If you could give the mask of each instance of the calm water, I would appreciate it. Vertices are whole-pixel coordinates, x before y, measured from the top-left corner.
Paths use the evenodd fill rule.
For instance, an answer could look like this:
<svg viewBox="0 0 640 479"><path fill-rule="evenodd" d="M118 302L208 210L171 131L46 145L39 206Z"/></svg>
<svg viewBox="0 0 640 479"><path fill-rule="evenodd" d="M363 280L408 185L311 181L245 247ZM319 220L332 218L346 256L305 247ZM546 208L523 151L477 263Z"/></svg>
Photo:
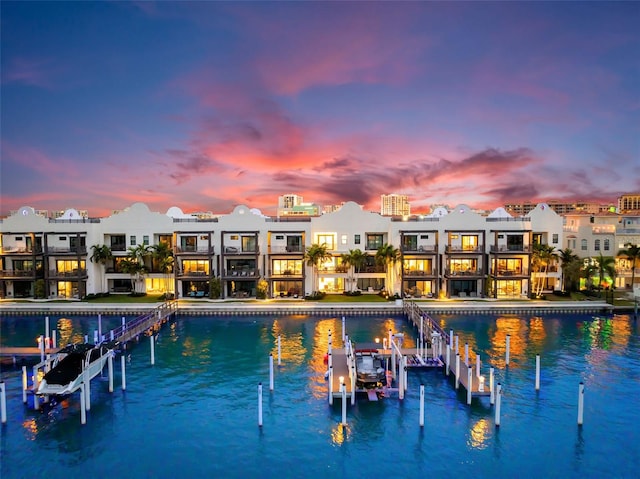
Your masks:
<svg viewBox="0 0 640 479"><path fill-rule="evenodd" d="M1 478L43 477L101 477L162 478L191 477L265 478L391 476L400 478L424 476L445 477L468 475L475 477L636 477L640 466L640 437L636 411L640 405L640 356L639 325L626 315L608 318L574 315L542 316L438 316L443 327L460 335L461 350L465 342L482 356L486 376L489 363L497 368L496 377L504 386L500 429L494 427L494 410L487 398L475 399L469 408L462 390L457 394L450 380L439 371L409 372L409 388L404 402L392 397L374 404L359 396L355 407L349 406L346 429L340 426L340 401L327 405L323 358L329 329L340 339L341 318L309 317L246 317L222 318L180 317L163 328L156 349L156 364L151 368L148 338L133 347L127 373L127 391L121 392L119 360L115 362L115 392L108 394L106 379L93 381L91 406L85 426L80 425L79 395L47 412L36 412L22 405L20 369L3 365L2 378L7 385L8 423L1 428ZM357 317L347 317L347 333L357 342L384 336L389 328L407 333L407 346L415 345L414 334L402 317ZM31 345L44 328L44 318L4 317L0 326L0 341L5 345ZM80 338L98 328L96 317L51 317L51 325L59 330L63 341ZM268 354L277 355L276 336L282 336L282 365L275 372L275 392L269 393ZM577 427L578 382L585 382L584 427ZM257 427L257 383L264 383L264 427ZM542 354L541 392L534 391L535 354ZM425 384L425 427L419 428L419 384ZM505 336L511 335L511 362L507 370L504 363ZM103 330L119 325L120 318L103 318Z"/></svg>

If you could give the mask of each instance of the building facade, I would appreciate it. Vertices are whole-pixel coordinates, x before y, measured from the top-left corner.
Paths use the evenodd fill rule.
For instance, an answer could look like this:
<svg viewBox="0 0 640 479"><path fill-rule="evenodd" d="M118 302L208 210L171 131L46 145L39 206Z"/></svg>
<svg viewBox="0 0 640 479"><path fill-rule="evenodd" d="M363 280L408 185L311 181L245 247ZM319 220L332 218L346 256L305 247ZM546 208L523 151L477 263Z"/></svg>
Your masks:
<svg viewBox="0 0 640 479"><path fill-rule="evenodd" d="M560 289L561 270L555 263L540 273L532 267L533 246L540 243L558 250L567 246L583 257L605 254L615 256L622 242L640 243L640 218L584 214L561 217L545 204L539 204L526 216L512 216L501 208L485 216L462 204L450 210L439 208L428 216L390 217L367 211L355 203L347 202L339 210L316 217L267 217L241 204L228 214L207 217L187 215L173 206L164 214L152 211L140 202L112 216L93 220L71 214L66 220L40 217L34 209L26 206L0 222L0 295L4 298L29 297L81 298L91 293L170 292L179 297L208 298L213 283L219 284L221 298L256 297L260 282L266 282L269 297L298 297L317 291L332 293L360 291L366 294L384 291L406 297L470 297L525 298L538 287L545 291ZM304 253L313 244L325 245L329 257L316 267L310 266ZM375 255L383 245L398 250L394 260L380 265ZM104 246L110 251L106 258L96 256L96 248ZM344 260L355 252L362 258L355 265ZM132 260L145 267L132 270ZM628 277L618 284L626 286Z"/></svg>
<svg viewBox="0 0 640 479"><path fill-rule="evenodd" d="M386 216L409 216L411 212L409 200L407 195L390 194L386 195L382 194L381 197L381 215Z"/></svg>

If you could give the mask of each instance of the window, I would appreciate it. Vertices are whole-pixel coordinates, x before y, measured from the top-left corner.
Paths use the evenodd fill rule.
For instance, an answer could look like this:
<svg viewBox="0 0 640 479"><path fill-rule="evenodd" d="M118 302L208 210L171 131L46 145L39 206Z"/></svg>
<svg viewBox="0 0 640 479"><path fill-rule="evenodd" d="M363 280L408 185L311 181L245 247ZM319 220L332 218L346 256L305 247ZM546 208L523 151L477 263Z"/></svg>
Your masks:
<svg viewBox="0 0 640 479"><path fill-rule="evenodd" d="M359 234L355 234L354 237L354 244L358 244L359 245L361 241L361 235Z"/></svg>
<svg viewBox="0 0 640 479"><path fill-rule="evenodd" d="M384 240L383 234L370 233L366 235L366 249L371 250L376 250L382 246L383 246Z"/></svg>
<svg viewBox="0 0 640 479"><path fill-rule="evenodd" d="M130 245L132 246L136 246L136 236L130 236Z"/></svg>
<svg viewBox="0 0 640 479"><path fill-rule="evenodd" d="M59 241L66 241L67 237L66 239L66 236L60 236L59 239Z"/></svg>
<svg viewBox="0 0 640 479"><path fill-rule="evenodd" d="M601 244L600 239L596 239L594 243L594 247L595 251L600 251L600 246Z"/></svg>
<svg viewBox="0 0 640 479"><path fill-rule="evenodd" d="M237 235L231 235L230 238L230 240L238 240L239 238L239 236Z"/></svg>
<svg viewBox="0 0 640 479"><path fill-rule="evenodd" d="M342 245L346 245L347 243L347 238L348 238L346 234L343 234L341 237L341 243Z"/></svg>
<svg viewBox="0 0 640 479"><path fill-rule="evenodd" d="M604 249L605 251L609 251L610 249L610 241L609 239L605 239L604 242Z"/></svg>
<svg viewBox="0 0 640 479"><path fill-rule="evenodd" d="M581 242L581 249L582 251L586 251L587 249L587 241L586 239L582 239Z"/></svg>
<svg viewBox="0 0 640 479"><path fill-rule="evenodd" d="M275 238L277 240L284 240L284 235L276 235Z"/></svg>
<svg viewBox="0 0 640 479"><path fill-rule="evenodd" d="M428 234L424 234L420 236L420 239L429 239L429 235Z"/></svg>
<svg viewBox="0 0 640 479"><path fill-rule="evenodd" d="M150 245L149 244L149 237L148 235L144 235L143 238L143 244L146 246Z"/></svg>
<svg viewBox="0 0 640 479"><path fill-rule="evenodd" d="M324 244L328 250L333 250L334 248L334 242L335 244L334 235L332 234L318 234L317 237L317 242L320 246Z"/></svg>
<svg viewBox="0 0 640 479"><path fill-rule="evenodd" d="M557 233L552 235L552 243L554 244L558 244L559 239L559 235Z"/></svg>

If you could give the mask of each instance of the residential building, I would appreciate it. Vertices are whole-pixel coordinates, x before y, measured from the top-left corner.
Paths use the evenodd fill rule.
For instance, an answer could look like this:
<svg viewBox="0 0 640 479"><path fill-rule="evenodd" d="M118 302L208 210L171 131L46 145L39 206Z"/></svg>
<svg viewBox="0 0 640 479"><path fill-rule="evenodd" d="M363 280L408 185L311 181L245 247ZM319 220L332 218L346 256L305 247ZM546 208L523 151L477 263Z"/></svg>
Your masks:
<svg viewBox="0 0 640 479"><path fill-rule="evenodd" d="M410 204L407 195L391 194L386 195L384 193L381 197L381 210L380 214L383 216L409 216L411 213Z"/></svg>

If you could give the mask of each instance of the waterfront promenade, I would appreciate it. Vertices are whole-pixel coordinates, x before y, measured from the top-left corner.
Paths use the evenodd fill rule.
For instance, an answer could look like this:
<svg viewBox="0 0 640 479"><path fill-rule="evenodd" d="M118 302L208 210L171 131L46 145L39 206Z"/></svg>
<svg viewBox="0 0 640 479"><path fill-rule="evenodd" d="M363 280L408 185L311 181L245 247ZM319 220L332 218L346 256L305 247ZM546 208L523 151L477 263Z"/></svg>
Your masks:
<svg viewBox="0 0 640 479"><path fill-rule="evenodd" d="M374 302L320 302L300 300L208 300L179 300L179 310L181 314L196 315L215 315L298 314L320 315L333 314L402 314L402 301ZM512 301L487 299L489 300L466 300L416 301L422 310L431 314L518 314L522 313L535 314L544 314L561 312L602 314L613 313L617 308L604 301ZM53 313L60 314L134 314L152 309L163 303L98 303L75 301L61 302L39 301L22 302L2 301L0 305L0 315L43 314Z"/></svg>

